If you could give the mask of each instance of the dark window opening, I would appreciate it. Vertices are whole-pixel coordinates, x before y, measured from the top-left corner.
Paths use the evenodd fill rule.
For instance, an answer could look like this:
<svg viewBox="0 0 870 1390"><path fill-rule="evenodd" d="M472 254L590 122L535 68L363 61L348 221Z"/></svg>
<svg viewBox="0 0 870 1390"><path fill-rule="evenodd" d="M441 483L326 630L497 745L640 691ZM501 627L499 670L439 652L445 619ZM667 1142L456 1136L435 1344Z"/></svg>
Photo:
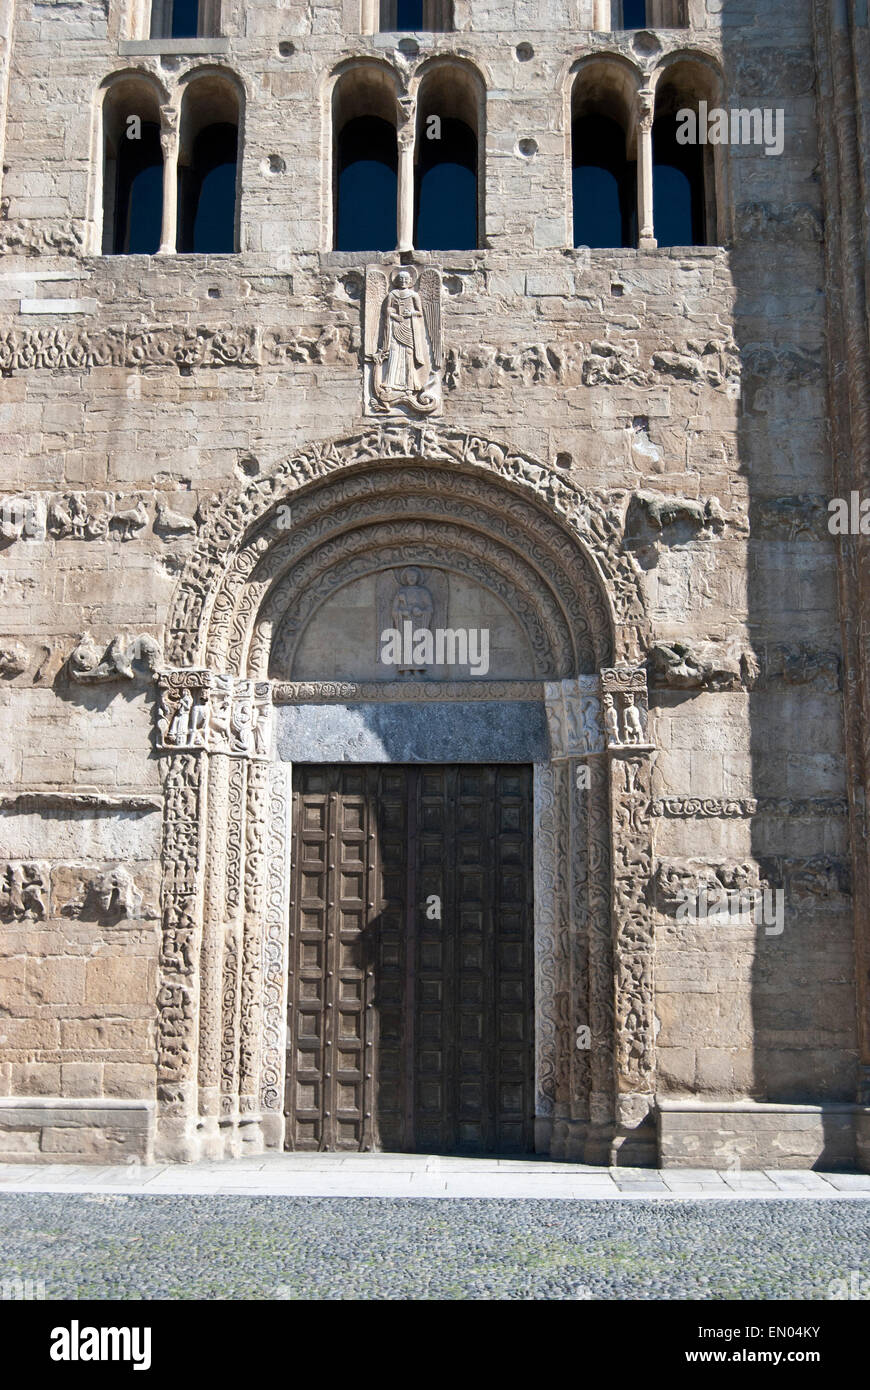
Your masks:
<svg viewBox="0 0 870 1390"><path fill-rule="evenodd" d="M396 129L391 123L379 117L363 116L349 120L342 129L338 141L336 230L335 243L337 251L394 250L397 240L397 177L398 163Z"/></svg>
<svg viewBox="0 0 870 1390"><path fill-rule="evenodd" d="M626 139L624 131L616 121L600 115L588 115L577 119L572 127L574 233L573 244L601 248L634 247L637 241L637 180L636 163L625 158Z"/></svg>
<svg viewBox="0 0 870 1390"><path fill-rule="evenodd" d="M452 250L475 249L478 244L478 224L477 139L470 127L460 119L445 117L440 120L440 139L429 139L427 132L428 122L422 122L418 142L419 156L415 184L415 223L414 246L422 250Z"/></svg>
<svg viewBox="0 0 870 1390"><path fill-rule="evenodd" d="M422 31L424 27L423 0L397 0L396 7L396 22L395 31L408 31L417 32Z"/></svg>
<svg viewBox="0 0 870 1390"><path fill-rule="evenodd" d="M697 145L679 145L676 139L676 114L668 114L656 118L653 128L653 218L656 239L660 247L706 245L706 230L703 149Z"/></svg>
<svg viewBox="0 0 870 1390"><path fill-rule="evenodd" d="M379 28L381 32L445 32L453 29L452 0L380 0Z"/></svg>
<svg viewBox="0 0 870 1390"><path fill-rule="evenodd" d="M126 127L122 126L118 148L114 235L112 241L113 254L154 254L160 247L163 204L163 163L159 128L156 123L142 122L139 139L127 138Z"/></svg>
<svg viewBox="0 0 870 1390"><path fill-rule="evenodd" d="M646 0L622 0L622 29L641 29L647 27Z"/></svg>
<svg viewBox="0 0 870 1390"><path fill-rule="evenodd" d="M178 251L186 253L232 253L235 249L235 221L237 154L237 128L229 123L216 123L203 129L194 140L191 165L179 168L179 214Z"/></svg>
<svg viewBox="0 0 870 1390"><path fill-rule="evenodd" d="M197 37L199 30L199 0L172 0L171 7L171 24L169 37L177 38Z"/></svg>

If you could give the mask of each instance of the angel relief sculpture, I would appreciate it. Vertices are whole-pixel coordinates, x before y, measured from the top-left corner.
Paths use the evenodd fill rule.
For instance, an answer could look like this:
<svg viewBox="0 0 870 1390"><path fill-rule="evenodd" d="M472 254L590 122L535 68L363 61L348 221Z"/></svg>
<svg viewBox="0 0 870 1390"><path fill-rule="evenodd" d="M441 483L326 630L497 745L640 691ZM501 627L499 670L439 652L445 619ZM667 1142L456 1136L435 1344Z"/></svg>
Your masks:
<svg viewBox="0 0 870 1390"><path fill-rule="evenodd" d="M365 308L366 408L368 414L432 415L441 409L441 275L435 268L425 268L418 273L408 266L393 272L389 280L385 271L371 266L367 272Z"/></svg>

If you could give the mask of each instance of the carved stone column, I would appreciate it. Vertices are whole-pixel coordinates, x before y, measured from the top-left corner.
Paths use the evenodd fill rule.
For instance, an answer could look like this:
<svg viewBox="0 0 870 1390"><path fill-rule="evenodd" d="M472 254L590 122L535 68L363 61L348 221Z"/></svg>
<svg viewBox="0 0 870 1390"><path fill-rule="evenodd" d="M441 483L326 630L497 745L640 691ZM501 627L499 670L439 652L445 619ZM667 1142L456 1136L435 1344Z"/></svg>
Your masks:
<svg viewBox="0 0 870 1390"><path fill-rule="evenodd" d="M288 962L291 796L289 764L273 763L268 770L269 785L266 848L266 887L263 923L263 968L260 1089L263 1141L269 1148L282 1148L284 1136L284 1090L283 1083L286 1055Z"/></svg>
<svg viewBox="0 0 870 1390"><path fill-rule="evenodd" d="M639 249L648 250L657 248L654 228L653 189L653 153L652 130L654 118L654 95L651 90L645 89L638 92L637 99L638 133L637 154Z"/></svg>
<svg viewBox="0 0 870 1390"><path fill-rule="evenodd" d="M244 865L243 836L245 820L245 793L248 763L242 758L231 758L229 762L225 831L226 847L225 910L223 936L223 959L220 1056L221 1124L231 1130L237 1127L239 1112L239 1048L242 966L243 909L242 880Z"/></svg>
<svg viewBox="0 0 870 1390"><path fill-rule="evenodd" d="M398 153L397 206L397 234L399 251L409 251L413 249L415 105L411 97L403 97L399 99L399 119L397 127Z"/></svg>
<svg viewBox="0 0 870 1390"><path fill-rule="evenodd" d="M560 898L566 899L565 927L560 929L560 913L556 911L554 986L558 1026L556 1042L556 1100L550 1150L555 1157L599 1163L608 1161L614 1130L612 959L610 936L609 828L607 770L598 675L545 685L545 702L551 746L553 785L561 788L563 810L556 848L565 856L569 874Z"/></svg>
<svg viewBox="0 0 870 1390"><path fill-rule="evenodd" d="M160 138L163 157L163 199L161 233L159 254L175 254L177 245L178 201L178 168L179 146L178 113L174 107L164 106L161 110L161 127Z"/></svg>
<svg viewBox="0 0 870 1390"><path fill-rule="evenodd" d="M191 1022L182 1111L186 1149L178 1157L217 1157L240 1152L244 1143L262 1144L256 1093L262 1044L256 1030L260 1018L262 898L255 888L262 880L263 851L269 813L263 795L271 752L271 685L204 670L174 670L160 674L162 708L158 722L159 744L176 758L186 757L198 771L198 797L189 810L197 825L197 894L190 912L195 934L185 960L191 998L198 1003L198 1029ZM177 879L168 873L171 840L164 840L164 920L173 921L180 913ZM162 993L177 983L164 977ZM178 1010L175 991L168 1003Z"/></svg>
<svg viewBox="0 0 870 1390"><path fill-rule="evenodd" d="M657 1153L654 1123L655 1077L653 996L654 942L649 890L652 874L651 784L652 746L648 738L648 705L645 670L620 666L601 671L603 718L609 760L612 836L612 892L614 971L614 1024L616 1084L616 1126L610 1162L631 1165L655 1164Z"/></svg>
<svg viewBox="0 0 870 1390"><path fill-rule="evenodd" d="M170 755L164 778L163 875L161 894L161 941L159 957L160 980L157 999L157 1074L158 1130L155 1152L158 1159L183 1160L196 1157L195 1136L197 1110L196 1031L201 902L203 758L192 751Z"/></svg>
<svg viewBox="0 0 870 1390"><path fill-rule="evenodd" d="M248 772L244 843L244 914L240 994L239 1055L239 1101L240 1123L245 1130L244 1138L254 1145L259 1135L259 1090L261 1054L263 917L265 904L265 844L267 825L269 792L268 781L269 768L265 762L250 762Z"/></svg>

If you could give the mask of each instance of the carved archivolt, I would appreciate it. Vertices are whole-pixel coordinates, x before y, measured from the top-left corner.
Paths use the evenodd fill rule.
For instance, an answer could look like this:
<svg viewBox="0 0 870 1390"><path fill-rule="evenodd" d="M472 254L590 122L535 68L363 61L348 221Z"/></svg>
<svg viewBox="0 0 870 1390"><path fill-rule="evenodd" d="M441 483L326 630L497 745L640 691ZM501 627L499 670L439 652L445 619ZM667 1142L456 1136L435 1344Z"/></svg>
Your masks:
<svg viewBox="0 0 870 1390"><path fill-rule="evenodd" d="M523 590L525 606L546 607L554 641L574 643L569 666L592 671L605 660L610 643L610 621L598 581L578 563L577 545L554 522L490 481L433 468L390 469L354 474L325 489L314 490L293 503L290 532L261 529L231 565L214 605L206 655L208 662L251 675L266 673L268 626L290 599L271 600L271 595L294 565L309 565L312 553L320 548L321 566L338 563L344 554L364 552L367 543L358 536L367 525L393 526L389 534L410 545L433 538L432 526L451 522L451 530L440 532L455 551L471 549L484 556L496 574L506 572L514 586ZM298 571L295 578L300 587L313 583L317 568ZM258 625L257 654L247 654L255 617ZM378 538L371 534L370 547Z"/></svg>
<svg viewBox="0 0 870 1390"><path fill-rule="evenodd" d="M583 490L552 470L491 440L429 424L378 428L348 439L309 448L285 461L270 476L255 480L245 490L217 500L206 512L198 541L176 591L168 637L168 659L176 665L192 664L203 650L212 653L211 629L230 623L236 596L258 563L282 535L278 512L289 496L303 490L300 503L319 493L311 485L339 473L320 499L324 514L342 502L344 488L375 486L371 465L419 460L433 466L446 490L460 469L471 484L469 501L481 485L498 483L503 508L512 517L521 498L527 506L517 518L522 527L532 514L561 533L566 550L573 548L574 588L584 580L593 603L588 622L601 643L612 632L612 660L638 660L648 629L636 561L621 548L622 512L606 495ZM596 663L605 665L608 655L601 650Z"/></svg>

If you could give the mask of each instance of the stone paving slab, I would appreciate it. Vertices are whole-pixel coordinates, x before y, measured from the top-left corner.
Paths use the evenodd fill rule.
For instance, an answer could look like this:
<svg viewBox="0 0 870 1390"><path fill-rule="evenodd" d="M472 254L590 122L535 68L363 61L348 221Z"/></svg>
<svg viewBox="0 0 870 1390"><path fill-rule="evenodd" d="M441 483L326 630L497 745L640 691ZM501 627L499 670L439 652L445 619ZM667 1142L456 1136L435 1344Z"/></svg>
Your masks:
<svg viewBox="0 0 870 1390"><path fill-rule="evenodd" d="M618 1200L753 1199L797 1200L815 1198L846 1200L870 1197L870 1174L780 1170L753 1171L614 1169L553 1162L549 1160L394 1154L302 1154L284 1153L222 1161L182 1164L94 1166L80 1165L0 1165L0 1192L214 1195L274 1194L284 1197L405 1197Z"/></svg>

